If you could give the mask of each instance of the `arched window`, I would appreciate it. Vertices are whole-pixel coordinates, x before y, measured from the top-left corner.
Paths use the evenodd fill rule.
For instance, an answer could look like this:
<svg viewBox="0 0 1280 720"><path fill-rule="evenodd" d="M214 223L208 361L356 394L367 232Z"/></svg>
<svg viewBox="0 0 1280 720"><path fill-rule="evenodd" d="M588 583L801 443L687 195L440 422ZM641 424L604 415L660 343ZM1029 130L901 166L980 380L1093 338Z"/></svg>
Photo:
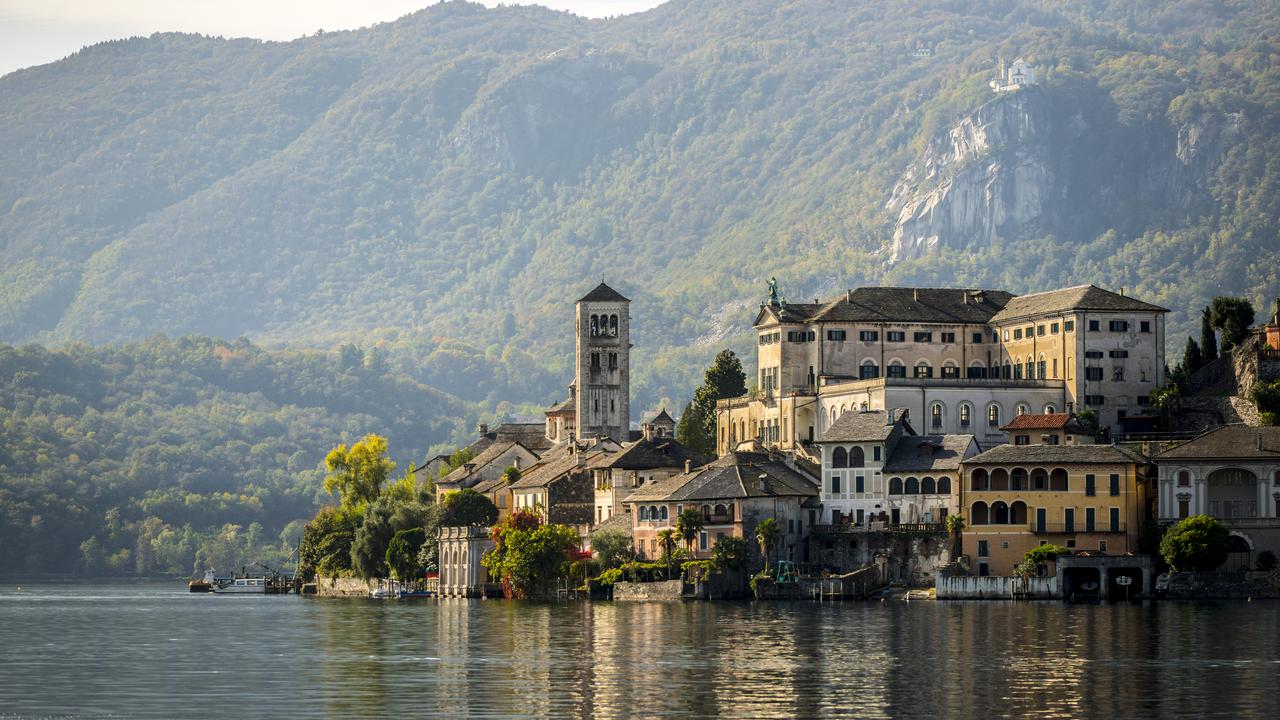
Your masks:
<svg viewBox="0 0 1280 720"><path fill-rule="evenodd" d="M618 336L618 317L616 314L612 314L610 317L609 325L610 324L609 332L611 336Z"/></svg>
<svg viewBox="0 0 1280 720"><path fill-rule="evenodd" d="M919 378L932 378L932 369L927 361L921 360L916 365L914 371L914 377Z"/></svg>
<svg viewBox="0 0 1280 720"><path fill-rule="evenodd" d="M937 493L943 495L950 495L952 491L950 478L945 476L938 479Z"/></svg>
<svg viewBox="0 0 1280 720"><path fill-rule="evenodd" d="M967 403L961 403L959 411L959 420L961 428L968 428L971 424L971 415L972 407Z"/></svg>
<svg viewBox="0 0 1280 720"><path fill-rule="evenodd" d="M931 495L936 493L936 484L934 478L930 477L926 477L922 479L920 489L921 494Z"/></svg>
<svg viewBox="0 0 1280 720"><path fill-rule="evenodd" d="M639 512L638 516L640 521L647 521L649 518L648 512L648 508L643 505L639 507Z"/></svg>
<svg viewBox="0 0 1280 720"><path fill-rule="evenodd" d="M842 447L836 447L832 454L832 468L844 468L848 467L848 462L847 451Z"/></svg>
<svg viewBox="0 0 1280 720"><path fill-rule="evenodd" d="M1056 414L1056 407L1051 404L1046 404L1042 413L1047 414Z"/></svg>
<svg viewBox="0 0 1280 720"><path fill-rule="evenodd" d="M920 489L919 480L915 477L907 477L905 485L905 494L912 495L920 494Z"/></svg>
<svg viewBox="0 0 1280 720"><path fill-rule="evenodd" d="M599 332L598 316L594 314L590 316L590 335L593 337L597 336Z"/></svg>
<svg viewBox="0 0 1280 720"><path fill-rule="evenodd" d="M700 510L704 517L710 516L711 512L711 507L708 503L701 506Z"/></svg>
<svg viewBox="0 0 1280 720"><path fill-rule="evenodd" d="M1019 491L1028 489L1028 484L1027 480L1028 476L1026 469L1022 468L1015 468L1011 471L1010 478L1010 490L1015 491Z"/></svg>
<svg viewBox="0 0 1280 720"><path fill-rule="evenodd" d="M831 412L831 422L833 426L837 419L837 409L834 407L832 407Z"/></svg>
<svg viewBox="0 0 1280 720"><path fill-rule="evenodd" d="M931 426L934 428L941 428L943 424L943 406L939 403L934 403L931 407Z"/></svg>
<svg viewBox="0 0 1280 720"><path fill-rule="evenodd" d="M1038 360L1037 367L1037 374L1039 379L1047 379L1045 354L1041 353Z"/></svg>
<svg viewBox="0 0 1280 720"><path fill-rule="evenodd" d="M1002 501L995 501L991 507L991 524L1004 525L1009 524L1009 510L1007 504Z"/></svg>
<svg viewBox="0 0 1280 720"><path fill-rule="evenodd" d="M1049 491L1060 492L1069 492L1069 483L1068 474L1066 470L1062 468L1055 468L1050 472L1049 487Z"/></svg>
<svg viewBox="0 0 1280 720"><path fill-rule="evenodd" d="M713 511L713 515L724 517L727 513L727 509L725 505L721 504L716 504Z"/></svg>
<svg viewBox="0 0 1280 720"><path fill-rule="evenodd" d="M893 359L888 366L886 376L892 378L906 378L906 373L905 367L900 360Z"/></svg>
<svg viewBox="0 0 1280 720"><path fill-rule="evenodd" d="M1014 379L1022 379L1023 375L1023 368L1021 356L1019 356L1014 359L1013 368L1013 375Z"/></svg>
<svg viewBox="0 0 1280 720"><path fill-rule="evenodd" d="M984 491L990 489L990 483L987 470L982 468L977 468L972 471L971 476L971 491Z"/></svg>
<svg viewBox="0 0 1280 720"><path fill-rule="evenodd" d="M1009 490L1009 476L1008 471L1003 468L995 468L991 473L991 482L990 489L994 491L1005 491Z"/></svg>
<svg viewBox="0 0 1280 720"><path fill-rule="evenodd" d="M1003 379L1011 379L1012 375L1012 371L1010 362L1006 359L1003 365Z"/></svg>
<svg viewBox="0 0 1280 720"><path fill-rule="evenodd" d="M894 477L890 480L889 489L889 495L899 495L903 494L903 483L901 478Z"/></svg>
<svg viewBox="0 0 1280 720"><path fill-rule="evenodd" d="M988 507L985 502L979 501L973 504L971 508L970 521L971 525L985 525L989 523L989 516Z"/></svg>
<svg viewBox="0 0 1280 720"><path fill-rule="evenodd" d="M849 467L856 468L862 468L865 464L865 457L863 449L860 447L856 446L851 449L849 457Z"/></svg>
<svg viewBox="0 0 1280 720"><path fill-rule="evenodd" d="M669 516L668 507L664 505L660 509L660 519L664 521L669 520Z"/></svg>
<svg viewBox="0 0 1280 720"><path fill-rule="evenodd" d="M1000 423L1000 413L999 406L993 402L988 408L988 423L990 427L999 427Z"/></svg>
<svg viewBox="0 0 1280 720"><path fill-rule="evenodd" d="M873 379L879 377L879 369L877 364L871 359L865 359L860 366L860 379Z"/></svg>
<svg viewBox="0 0 1280 720"><path fill-rule="evenodd" d="M1035 370L1032 357L1029 356L1026 361L1026 379L1034 379L1034 374Z"/></svg>
<svg viewBox="0 0 1280 720"><path fill-rule="evenodd" d="M1016 407L1015 416L1021 416L1029 413L1029 409L1027 405L1023 403L1019 403Z"/></svg>
<svg viewBox="0 0 1280 720"><path fill-rule="evenodd" d="M1025 503L1021 501L1014 501L1010 507L1010 512L1009 523L1016 525L1023 525L1027 524L1027 507Z"/></svg>
<svg viewBox="0 0 1280 720"><path fill-rule="evenodd" d="M1042 468L1034 468L1030 474L1030 484L1029 489L1037 491L1044 491L1049 489L1049 476L1046 470Z"/></svg>

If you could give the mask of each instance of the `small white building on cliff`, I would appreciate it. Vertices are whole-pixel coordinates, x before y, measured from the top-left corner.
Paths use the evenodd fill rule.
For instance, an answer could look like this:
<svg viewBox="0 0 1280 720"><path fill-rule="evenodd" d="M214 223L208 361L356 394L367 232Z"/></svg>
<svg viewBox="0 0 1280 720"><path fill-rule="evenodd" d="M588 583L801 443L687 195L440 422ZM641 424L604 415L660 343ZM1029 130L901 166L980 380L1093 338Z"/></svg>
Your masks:
<svg viewBox="0 0 1280 720"><path fill-rule="evenodd" d="M1002 61L997 77L991 81L990 85L995 92L1015 91L1024 86L1033 85L1037 83L1036 69L1022 58L1018 58L1006 67Z"/></svg>

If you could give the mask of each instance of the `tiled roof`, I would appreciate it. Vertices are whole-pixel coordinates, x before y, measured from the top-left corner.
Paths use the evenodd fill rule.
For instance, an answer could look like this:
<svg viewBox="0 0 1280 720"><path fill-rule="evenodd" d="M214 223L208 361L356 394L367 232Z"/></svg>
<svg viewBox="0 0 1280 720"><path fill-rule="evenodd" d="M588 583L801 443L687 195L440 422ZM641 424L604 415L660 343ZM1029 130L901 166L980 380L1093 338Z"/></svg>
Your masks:
<svg viewBox="0 0 1280 720"><path fill-rule="evenodd" d="M439 484L452 485L463 482L470 476L493 462L509 450L518 444L514 442L505 442L493 441L483 451L461 466L455 469L439 480Z"/></svg>
<svg viewBox="0 0 1280 720"><path fill-rule="evenodd" d="M626 502L673 501L692 501L796 496L809 497L818 495L818 487L810 478L786 464L784 460L766 453L731 452L692 472L642 486L626 498Z"/></svg>
<svg viewBox="0 0 1280 720"><path fill-rule="evenodd" d="M576 414L576 410L573 401L570 399L566 399L548 409L545 414L549 416L561 414L570 415Z"/></svg>
<svg viewBox="0 0 1280 720"><path fill-rule="evenodd" d="M625 447L618 453L611 454L604 463L598 466L626 470L635 470L665 467L682 467L686 459L692 460L695 467L706 463L707 459L691 451L673 438L663 437L650 440L639 440Z"/></svg>
<svg viewBox="0 0 1280 720"><path fill-rule="evenodd" d="M492 433L497 441L511 441L518 442L526 448L536 453L550 448L552 444L550 440L546 438L546 432L544 423L502 423L495 428Z"/></svg>
<svg viewBox="0 0 1280 720"><path fill-rule="evenodd" d="M996 323L1050 313L1071 310L1130 311L1168 311L1161 307L1091 285L1082 285L1069 288L1014 297L1005 305L1004 309L994 315L990 320Z"/></svg>
<svg viewBox="0 0 1280 720"><path fill-rule="evenodd" d="M632 525L632 519L630 514L624 512L612 516L591 529L589 534L592 535L603 532L614 531L630 534Z"/></svg>
<svg viewBox="0 0 1280 720"><path fill-rule="evenodd" d="M1034 430L1038 429L1047 430L1051 429L1056 430L1064 429L1068 424L1073 416L1069 413L1058 413L1036 414L1026 413L1015 417L1012 421L999 428L1003 431L1022 430Z"/></svg>
<svg viewBox="0 0 1280 720"><path fill-rule="evenodd" d="M933 472L957 470L970 446L976 443L973 435L925 435L923 436L906 436L899 439L883 467L883 472Z"/></svg>
<svg viewBox="0 0 1280 720"><path fill-rule="evenodd" d="M1174 459L1219 458L1256 458L1273 459L1280 458L1280 427L1251 427L1243 425L1230 425L1211 430L1193 439L1157 454L1157 460Z"/></svg>
<svg viewBox="0 0 1280 720"><path fill-rule="evenodd" d="M657 416L647 421L650 424L657 424L661 423L666 424L675 425L674 419L670 416L664 407Z"/></svg>
<svg viewBox="0 0 1280 720"><path fill-rule="evenodd" d="M911 323L985 323L1006 305L1013 296L1005 291L952 288L861 287L829 303L813 318L825 322L888 322Z"/></svg>
<svg viewBox="0 0 1280 720"><path fill-rule="evenodd" d="M905 410L900 408L892 410L893 419L891 421L886 411L849 411L840 416L835 423L824 432L818 442L881 442L888 438L897 422L904 422Z"/></svg>
<svg viewBox="0 0 1280 720"><path fill-rule="evenodd" d="M1001 464L1062 463L1142 463L1146 461L1138 454L1114 445L1007 445L1000 445L965 460L965 465L986 463Z"/></svg>
<svg viewBox="0 0 1280 720"><path fill-rule="evenodd" d="M695 477L696 473L677 475L653 482L647 482L624 498L624 502L645 502L665 500L672 493L681 488Z"/></svg>
<svg viewBox="0 0 1280 720"><path fill-rule="evenodd" d="M602 282L586 295L580 298L578 302L629 302L629 300L603 282Z"/></svg>
<svg viewBox="0 0 1280 720"><path fill-rule="evenodd" d="M579 466L579 456L583 454L583 467L590 465L594 458L604 451L585 451L578 453L566 452L555 452L551 458L546 456L538 463L529 467L527 471L522 474L521 478L511 485L512 490L546 487L560 478L574 470Z"/></svg>

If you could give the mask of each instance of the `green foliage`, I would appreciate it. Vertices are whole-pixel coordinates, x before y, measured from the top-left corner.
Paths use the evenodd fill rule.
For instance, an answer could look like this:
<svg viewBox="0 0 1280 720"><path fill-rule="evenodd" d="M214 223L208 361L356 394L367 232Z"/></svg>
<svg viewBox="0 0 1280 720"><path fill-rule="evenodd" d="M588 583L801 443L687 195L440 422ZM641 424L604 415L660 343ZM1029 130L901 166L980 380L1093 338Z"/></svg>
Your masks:
<svg viewBox="0 0 1280 720"><path fill-rule="evenodd" d="M676 521L676 532L685 543L686 547L692 556L694 544L705 523L701 511L696 508L686 508L678 515Z"/></svg>
<svg viewBox="0 0 1280 720"><path fill-rule="evenodd" d="M0 548L0 572L203 573L209 560L220 573L261 561L284 570L299 540L302 526L329 498L323 490L323 458L337 442L351 442L370 432L385 435L406 458L424 457L430 445L463 436L475 417L474 408L397 374L348 376L339 371L337 355L321 352L268 352L244 340L228 342L196 337L160 338L98 349L76 344L55 350L34 346L0 346ZM89 541L90 558L80 546Z"/></svg>
<svg viewBox="0 0 1280 720"><path fill-rule="evenodd" d="M426 540L425 530L420 527L397 531L388 545L384 564L389 568L392 577L402 580L407 580L420 577L425 572L419 559L421 550Z"/></svg>
<svg viewBox="0 0 1280 720"><path fill-rule="evenodd" d="M623 570L619 567L613 567L603 571L594 579L597 584L603 586L611 586L623 580Z"/></svg>
<svg viewBox="0 0 1280 720"><path fill-rule="evenodd" d="M1189 376L1200 368L1216 360L1218 356L1218 344L1214 326L1211 308L1207 306L1201 312L1200 365L1193 369L1185 358L1184 363Z"/></svg>
<svg viewBox="0 0 1280 720"><path fill-rule="evenodd" d="M349 508L325 507L305 526L299 548L298 573L309 582L317 573L327 576L341 576L351 573L351 550L362 516Z"/></svg>
<svg viewBox="0 0 1280 720"><path fill-rule="evenodd" d="M371 433L349 447L340 445L332 449L324 460L329 473L324 480L325 491L338 493L341 505L361 511L381 494L384 484L395 468L395 464L387 456L388 446L386 438Z"/></svg>
<svg viewBox="0 0 1280 720"><path fill-rule="evenodd" d="M654 582L669 579L669 569L666 563L658 562L650 563L634 561L622 564L619 569L623 577L629 582Z"/></svg>
<svg viewBox="0 0 1280 720"><path fill-rule="evenodd" d="M1280 425L1280 379L1270 381L1260 381L1255 384L1251 392L1251 398L1258 408L1263 422L1269 425Z"/></svg>
<svg viewBox="0 0 1280 720"><path fill-rule="evenodd" d="M681 564L682 576L688 580L694 582L707 580L713 571L720 568L713 560L691 560Z"/></svg>
<svg viewBox="0 0 1280 720"><path fill-rule="evenodd" d="M781 531L777 520L773 518L767 518L756 524L754 534L764 560L763 572L768 572L769 566L770 551L776 547L781 537Z"/></svg>
<svg viewBox="0 0 1280 720"><path fill-rule="evenodd" d="M498 519L498 509L488 497L469 488L446 494L443 500L444 509L440 524L444 526L492 526Z"/></svg>
<svg viewBox="0 0 1280 720"><path fill-rule="evenodd" d="M1193 337L1188 336L1181 363L1181 367L1188 377L1193 374L1205 365L1204 359L1199 346Z"/></svg>
<svg viewBox="0 0 1280 720"><path fill-rule="evenodd" d="M1180 388L1175 384L1171 383L1157 388L1150 393L1150 401L1151 405L1164 412L1169 413L1177 409L1179 399L1181 395Z"/></svg>
<svg viewBox="0 0 1280 720"><path fill-rule="evenodd" d="M571 527L555 524L543 524L536 514L521 510L510 515L494 527L492 533L496 547L484 556L482 562L492 577L499 578L509 596L515 598L547 596L558 580L567 576L579 541L577 534Z"/></svg>
<svg viewBox="0 0 1280 720"><path fill-rule="evenodd" d="M739 571L745 569L748 556L748 548L746 539L738 536L727 535L720 538L711 549L712 559L717 568Z"/></svg>
<svg viewBox="0 0 1280 720"><path fill-rule="evenodd" d="M1045 544L1033 548L1025 553L1024 560L1029 561L1037 566L1055 561L1060 555L1071 555L1071 550L1063 546L1051 544Z"/></svg>
<svg viewBox="0 0 1280 720"><path fill-rule="evenodd" d="M746 393L745 374L740 360L732 350L724 349L719 352L705 373L703 385L695 390L691 403L687 405L677 427L677 439L692 451L705 455L714 455L716 447L716 402L721 399L738 397Z"/></svg>
<svg viewBox="0 0 1280 720"><path fill-rule="evenodd" d="M1225 354L1242 343L1247 336L1253 323L1255 312L1253 306L1247 299L1227 296L1218 296L1213 299L1211 306L1211 316L1213 327L1220 329L1222 333L1221 351Z"/></svg>
<svg viewBox="0 0 1280 720"><path fill-rule="evenodd" d="M749 586L753 594L758 596L758 589L761 584L769 584L774 582L775 578L772 572L766 568L760 571L751 577L749 581Z"/></svg>
<svg viewBox="0 0 1280 720"><path fill-rule="evenodd" d="M957 534L962 532L965 527L965 522L962 516L955 514L951 514L946 517L945 525L947 532L951 534Z"/></svg>
<svg viewBox="0 0 1280 720"><path fill-rule="evenodd" d="M1180 572L1201 571L1212 571L1225 562L1227 556L1228 530L1218 521L1208 516L1196 515L1182 520L1167 530L1160 544L1160 554L1173 570Z"/></svg>
<svg viewBox="0 0 1280 720"><path fill-rule="evenodd" d="M1264 572L1269 572L1275 569L1280 564L1275 553L1270 550L1264 550L1259 552L1256 558L1256 570Z"/></svg>
<svg viewBox="0 0 1280 720"><path fill-rule="evenodd" d="M591 546L594 556L603 568L615 568L627 562L634 560L635 554L632 545L632 539L630 534L620 530L603 530L591 533Z"/></svg>

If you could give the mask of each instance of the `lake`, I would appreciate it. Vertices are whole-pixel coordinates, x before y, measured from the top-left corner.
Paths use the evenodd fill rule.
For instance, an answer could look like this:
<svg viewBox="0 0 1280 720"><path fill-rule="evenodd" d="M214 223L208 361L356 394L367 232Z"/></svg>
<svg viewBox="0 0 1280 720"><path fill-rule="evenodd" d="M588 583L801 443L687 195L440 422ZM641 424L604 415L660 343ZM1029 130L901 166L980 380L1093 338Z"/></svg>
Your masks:
<svg viewBox="0 0 1280 720"><path fill-rule="evenodd" d="M1041 717L1274 717L1280 709L1280 602L1223 602L1077 606L1053 602L695 603L528 604L494 600L388 601L188 594L184 583L24 584L9 580L0 589L0 716L230 717L375 715L473 717L924 717L936 718Z"/></svg>

